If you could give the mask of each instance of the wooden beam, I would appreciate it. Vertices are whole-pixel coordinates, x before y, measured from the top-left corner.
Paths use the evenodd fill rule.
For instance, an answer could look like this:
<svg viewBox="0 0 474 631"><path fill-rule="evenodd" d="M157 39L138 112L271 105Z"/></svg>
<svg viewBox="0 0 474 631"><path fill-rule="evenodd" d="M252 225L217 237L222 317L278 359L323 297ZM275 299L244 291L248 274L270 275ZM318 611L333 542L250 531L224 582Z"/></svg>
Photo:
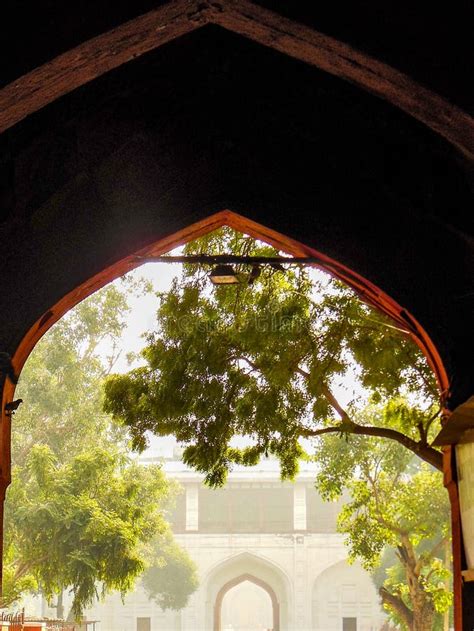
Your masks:
<svg viewBox="0 0 474 631"><path fill-rule="evenodd" d="M86 42L12 82L0 91L0 133L63 95L117 67L206 24L215 24L350 82L401 109L443 137L471 161L474 157L474 120L465 112L395 69L372 58L337 40L245 0L220 0L213 2L194 0L176 0Z"/></svg>
<svg viewBox="0 0 474 631"><path fill-rule="evenodd" d="M205 264L209 265L222 264L239 264L252 265L281 264L306 265L313 264L322 265L321 259L317 257L293 257L271 256L246 256L229 254L221 255L214 255L200 254L198 255L190 255L170 256L171 255L149 256L139 261L144 262L195 264Z"/></svg>
<svg viewBox="0 0 474 631"><path fill-rule="evenodd" d="M179 0L164 5L159 8L125 23L114 29L87 41L15 80L0 91L0 133L62 96L110 71L194 30L207 23L203 13L197 10L197 3L193 0Z"/></svg>
<svg viewBox="0 0 474 631"><path fill-rule="evenodd" d="M463 546L462 537L461 514L459 499L459 494L456 476L456 470L455 451L453 446L443 447L443 457L444 485L448 492L451 510L451 522L453 569L454 627L455 631L463 631L463 600L462 567Z"/></svg>
<svg viewBox="0 0 474 631"><path fill-rule="evenodd" d="M454 106L435 93L423 87L403 73L360 52L346 44L256 5L246 0L225 0L223 4L225 8L222 12L216 13L213 22L250 39L348 81L369 92L391 103L445 138L469 159L474 159L474 119L462 110Z"/></svg>

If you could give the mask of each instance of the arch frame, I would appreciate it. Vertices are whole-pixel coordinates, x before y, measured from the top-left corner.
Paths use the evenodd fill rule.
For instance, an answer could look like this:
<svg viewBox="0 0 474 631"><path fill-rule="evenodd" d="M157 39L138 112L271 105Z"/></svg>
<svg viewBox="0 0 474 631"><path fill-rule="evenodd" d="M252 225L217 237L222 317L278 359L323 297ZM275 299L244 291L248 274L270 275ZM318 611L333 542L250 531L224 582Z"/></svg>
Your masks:
<svg viewBox="0 0 474 631"><path fill-rule="evenodd" d="M280 628L293 629L293 586L292 581L285 568L273 560L262 555L244 549L219 560L208 569L203 578L202 584L205 589L206 597L205 628L214 630L216 618L216 607L217 597L223 586L228 585L238 577L249 575L257 579L271 588L275 595L275 601L278 605L278 623Z"/></svg>
<svg viewBox="0 0 474 631"><path fill-rule="evenodd" d="M271 586L265 581L249 573L244 573L235 578L230 580L222 586L217 595L214 606L214 610L213 631L222 631L221 617L222 611L222 603L225 596L232 588L246 581L253 583L265 591L269 596L272 603L273 631L280 631L280 606L275 592Z"/></svg>
<svg viewBox="0 0 474 631"><path fill-rule="evenodd" d="M218 561L208 568L203 578L203 583L209 586L218 574L222 571L237 564L242 561L248 561L253 562L255 566L258 566L270 571L280 580L284 589L289 592L291 589L290 580L285 570L280 564L264 555L260 554L256 554L247 550L236 552L225 558Z"/></svg>
<svg viewBox="0 0 474 631"><path fill-rule="evenodd" d="M263 241L294 256L317 258L320 262L311 265L324 271L346 284L359 295L362 300L379 310L391 319L414 340L425 355L436 377L446 418L450 415L446 406L450 385L448 375L440 355L428 334L412 315L381 289L361 275L317 250L230 210L225 209L192 224L180 231L164 236L135 252L115 262L68 293L54 305L40 316L21 341L12 358L12 367L18 377L26 361L35 346L41 338L59 319L80 302L110 282L143 264L150 257L160 255L217 229L226 226ZM2 459L0 465L0 502L4 498L6 490L11 481L11 417L5 413L5 405L13 399L16 385L7 379L3 387L1 409L0 452Z"/></svg>
<svg viewBox="0 0 474 631"><path fill-rule="evenodd" d="M409 334L425 355L436 376L441 394L445 400L449 393L449 379L441 357L430 337L417 320L390 296L369 280L332 258L317 250L254 221L229 209L224 209L190 225L184 229L169 235L165 235L137 251L115 262L68 293L54 305L41 315L22 340L12 358L12 364L16 375L18 376L35 345L54 323L85 298L114 280L138 267L154 256L158 256L218 229L225 226L244 233L255 239L261 240L293 256L317 258L319 262L310 265L322 270L349 286L365 302L379 310L394 321L398 327ZM4 387L4 403L11 400L16 386L7 380Z"/></svg>
<svg viewBox="0 0 474 631"><path fill-rule="evenodd" d="M356 50L347 44L257 5L247 0L220 0L216 2L193 0L175 0L85 42L13 81L0 91L0 132L4 131L60 97L114 69L184 35L209 24L216 25L357 85L361 89L387 101L419 121L444 138L469 160L474 159L474 119L465 112L396 69Z"/></svg>
<svg viewBox="0 0 474 631"><path fill-rule="evenodd" d="M391 297L369 280L332 258L315 249L252 220L229 209L224 209L192 224L181 230L153 239L148 245L112 263L107 267L63 296L58 302L41 315L20 342L12 358L13 370L18 377L29 355L42 336L64 315L81 301L110 282L145 263L147 258L160 255L219 228L226 226L263 241L294 256L315 258L320 261L311 265L324 271L346 284L359 295L361 299L389 317L412 338L424 353L435 374L444 406L445 418L450 415L445 403L449 395L450 383L441 356L428 334L417 320ZM3 529L3 507L6 491L11 481L11 417L6 413L5 404L13 400L15 389L15 383L6 378L2 392L0 439L0 525ZM454 568L461 568L462 545L459 504L456 484L453 480L452 447L445 450L445 482L450 494L452 515ZM457 604L456 619L461 620L461 604L462 580L460 570L455 576L455 600ZM3 552L3 537L0 535L0 557ZM0 585L2 568L0 563Z"/></svg>
<svg viewBox="0 0 474 631"><path fill-rule="evenodd" d="M357 572L364 571L360 563L361 562L349 563L348 557L345 557L328 565L315 576L313 578L311 586L311 613L312 627L313 629L320 628L316 623L317 621L315 611L315 596L322 583L330 581L332 577L337 571L342 569L346 576L354 573L354 569ZM376 593L376 590L369 575L367 573L367 580ZM379 598L378 593L377 595L377 601ZM339 584L343 584L341 581Z"/></svg>

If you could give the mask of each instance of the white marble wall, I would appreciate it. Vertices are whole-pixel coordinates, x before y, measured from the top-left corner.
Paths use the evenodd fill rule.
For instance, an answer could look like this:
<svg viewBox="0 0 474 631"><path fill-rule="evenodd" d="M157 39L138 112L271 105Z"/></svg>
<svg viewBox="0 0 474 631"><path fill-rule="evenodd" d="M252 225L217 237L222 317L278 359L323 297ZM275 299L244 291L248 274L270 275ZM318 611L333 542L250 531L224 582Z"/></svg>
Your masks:
<svg viewBox="0 0 474 631"><path fill-rule="evenodd" d="M360 566L346 564L346 551L341 536L336 534L250 535L217 535L190 533L175 536L198 565L201 585L186 608L180 613L163 612L155 605L149 602L141 589L127 596L123 606L119 596L114 595L89 610L88 617L101 620L100 631L136 631L136 617L151 617L151 631L212 631L213 609L216 593L229 579L249 572L272 586L281 604L281 631L341 631L343 615L358 617L358 631L376 631L382 626L384 618L379 606L377 594L369 576Z"/></svg>

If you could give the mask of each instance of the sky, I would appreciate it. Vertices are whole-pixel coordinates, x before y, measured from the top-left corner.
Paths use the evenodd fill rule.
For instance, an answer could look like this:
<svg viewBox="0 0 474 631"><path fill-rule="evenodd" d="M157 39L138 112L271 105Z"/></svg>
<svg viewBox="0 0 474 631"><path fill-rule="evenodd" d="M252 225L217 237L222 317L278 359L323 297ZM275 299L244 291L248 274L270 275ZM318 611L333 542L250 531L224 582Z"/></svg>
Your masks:
<svg viewBox="0 0 474 631"><path fill-rule="evenodd" d="M142 296L130 295L129 302L131 310L127 321L127 325L122 338L122 352L114 368L114 372L124 373L131 369L126 357L129 352L138 353L144 345L143 334L154 328L159 301L156 293L169 291L173 278L180 275L180 264L146 263L127 275L135 279L143 278L153 284L154 292ZM120 280L116 280L116 284L120 285Z"/></svg>

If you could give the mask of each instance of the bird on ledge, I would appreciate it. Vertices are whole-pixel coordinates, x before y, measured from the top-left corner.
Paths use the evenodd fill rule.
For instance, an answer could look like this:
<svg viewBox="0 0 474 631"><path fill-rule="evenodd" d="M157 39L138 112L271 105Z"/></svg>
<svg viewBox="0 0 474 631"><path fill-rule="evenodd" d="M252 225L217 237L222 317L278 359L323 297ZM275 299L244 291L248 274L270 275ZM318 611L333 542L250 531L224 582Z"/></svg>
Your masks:
<svg viewBox="0 0 474 631"><path fill-rule="evenodd" d="M4 409L7 416L12 416L18 408L23 401L21 398L16 400L6 403Z"/></svg>

